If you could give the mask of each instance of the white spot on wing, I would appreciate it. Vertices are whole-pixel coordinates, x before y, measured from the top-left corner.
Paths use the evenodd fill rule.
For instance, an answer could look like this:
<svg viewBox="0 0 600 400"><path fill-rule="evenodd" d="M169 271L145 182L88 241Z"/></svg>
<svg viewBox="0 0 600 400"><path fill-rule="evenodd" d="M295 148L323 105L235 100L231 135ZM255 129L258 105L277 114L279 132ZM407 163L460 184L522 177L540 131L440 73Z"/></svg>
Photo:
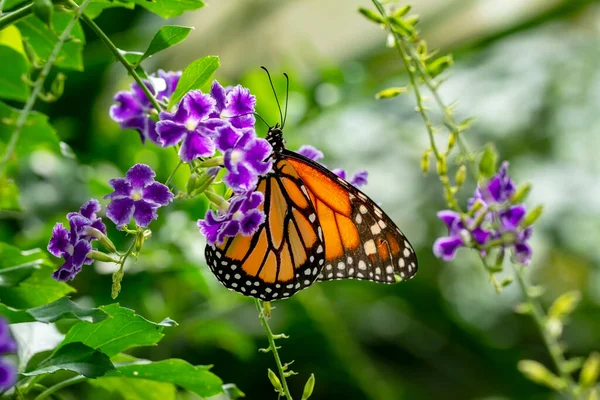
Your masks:
<svg viewBox="0 0 600 400"><path fill-rule="evenodd" d="M367 255L371 255L376 253L376 247L374 242L372 239L364 243L364 248L365 252Z"/></svg>

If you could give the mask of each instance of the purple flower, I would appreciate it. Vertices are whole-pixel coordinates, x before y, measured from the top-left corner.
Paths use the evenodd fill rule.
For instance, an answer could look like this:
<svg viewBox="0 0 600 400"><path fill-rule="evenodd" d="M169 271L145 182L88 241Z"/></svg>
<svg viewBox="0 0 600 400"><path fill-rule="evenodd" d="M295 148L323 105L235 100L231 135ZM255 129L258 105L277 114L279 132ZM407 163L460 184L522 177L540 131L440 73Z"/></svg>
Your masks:
<svg viewBox="0 0 600 400"><path fill-rule="evenodd" d="M264 202L264 195L260 192L251 192L239 195L236 195L229 199L230 204L227 210L216 213L209 209L204 220L198 220L198 226L202 234L205 235L209 244L222 244L226 237L233 237L241 233L242 235L249 236L256 232L261 225L265 220L265 214L257 208Z"/></svg>
<svg viewBox="0 0 600 400"><path fill-rule="evenodd" d="M497 174L492 177L483 187L479 186L475 192L474 197L469 202L469 206L471 207L475 200L479 199L486 204L495 203L502 203L508 201L514 193L516 189L514 184L508 174L508 169L509 163L504 160Z"/></svg>
<svg viewBox="0 0 600 400"><path fill-rule="evenodd" d="M349 183L358 188L367 184L368 174L367 170L360 170L354 175L349 179L347 179L347 173L345 170L338 168L331 170L331 171L341 178L348 181ZM298 149L297 153L314 161L318 162L325 167L326 166L318 161L324 157L322 152L316 148L310 145L303 145Z"/></svg>
<svg viewBox="0 0 600 400"><path fill-rule="evenodd" d="M137 130L143 143L148 139L157 144L160 144L158 136L156 132L156 123L151 116L155 111L150 101L139 85L138 83L131 83L131 91L121 91L116 94L114 98L115 104L110 107L109 113L111 118L118 123L122 129L132 129ZM182 72L166 72L159 69L157 78L155 74L150 75L150 81L144 81L149 90L158 100L167 101L174 92Z"/></svg>
<svg viewBox="0 0 600 400"><path fill-rule="evenodd" d="M141 227L147 227L151 221L157 218L157 209L162 206L166 205L173 200L173 195L167 186L154 180L155 172L148 166L144 164L136 164L128 170L125 178L112 179L109 183L114 189L113 193L104 196L111 200L107 208L106 216L120 228L130 222L132 215L136 224Z"/></svg>
<svg viewBox="0 0 600 400"><path fill-rule="evenodd" d="M472 225L474 221L468 218L462 219L459 213L449 210L439 211L437 215L444 223L447 227L449 232L448 236L438 238L434 243L433 248L434 255L446 261L452 260L460 247L466 246L465 240L469 238L469 231L465 226L465 221L468 225ZM473 226L471 229L471 238L479 245L484 245L493 234L479 226Z"/></svg>
<svg viewBox="0 0 600 400"><path fill-rule="evenodd" d="M16 352L17 348L16 341L12 338L9 327L9 324L7 320L1 317L0 318L0 355Z"/></svg>
<svg viewBox="0 0 600 400"><path fill-rule="evenodd" d="M210 116L214 114L216 101L210 96L198 90L194 90L187 93L180 102L176 111L172 113L166 112L161 112L159 121L156 129L163 147L172 146L182 142L179 155L184 162L189 162L198 157L209 157L214 155L216 147L213 139L215 135L215 128L228 125L226 121Z"/></svg>
<svg viewBox="0 0 600 400"><path fill-rule="evenodd" d="M227 120L233 127L238 129L249 128L253 128L255 123L255 119L254 115L256 100L255 96L251 95L249 89L245 88L240 85L230 88L223 88L216 79L211 86L210 94L215 101L215 108L209 117L214 118L219 118Z"/></svg>
<svg viewBox="0 0 600 400"><path fill-rule="evenodd" d="M13 386L16 382L17 378L16 368L10 363L4 360L0 359L0 390L6 390Z"/></svg>
<svg viewBox="0 0 600 400"><path fill-rule="evenodd" d="M61 281L72 280L81 270L83 265L89 265L94 261L87 257L92 248L91 242L96 239L100 235L106 233L106 228L103 222L96 214L100 209L100 205L97 200L91 199L82 206L79 212L69 213L67 216L71 230L67 230L62 223L56 223L53 229L51 238L47 248L50 253L57 257L63 257L64 261L63 265L53 274L54 279Z"/></svg>
<svg viewBox="0 0 600 400"><path fill-rule="evenodd" d="M267 173L272 169L272 161L269 157L273 150L270 144L265 139L257 138L254 129L249 128L241 129L236 129L230 126L225 126L217 129L216 146L223 153L224 159L224 163L227 173L222 180L236 193L241 193L253 190L258 182L258 177Z"/></svg>

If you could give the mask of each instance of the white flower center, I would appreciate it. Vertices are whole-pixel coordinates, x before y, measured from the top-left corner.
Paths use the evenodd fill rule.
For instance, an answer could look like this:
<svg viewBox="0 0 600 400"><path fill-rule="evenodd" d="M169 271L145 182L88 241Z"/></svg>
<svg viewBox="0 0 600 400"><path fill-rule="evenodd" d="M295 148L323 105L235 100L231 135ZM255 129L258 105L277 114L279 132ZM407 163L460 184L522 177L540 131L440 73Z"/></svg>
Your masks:
<svg viewBox="0 0 600 400"><path fill-rule="evenodd" d="M185 126L188 131L193 131L197 128L199 121L194 120L190 120L185 123Z"/></svg>
<svg viewBox="0 0 600 400"><path fill-rule="evenodd" d="M74 247L73 245L69 243L67 246L66 251L68 254L72 256L74 252Z"/></svg>
<svg viewBox="0 0 600 400"><path fill-rule="evenodd" d="M141 189L133 189L131 193L131 198L135 201L142 199L142 193Z"/></svg>
<svg viewBox="0 0 600 400"><path fill-rule="evenodd" d="M240 211L239 210L233 214L232 219L233 220L240 221L244 216L244 214Z"/></svg>
<svg viewBox="0 0 600 400"><path fill-rule="evenodd" d="M238 163L243 157L244 153L243 151L238 149L234 149L231 153L231 162L236 163Z"/></svg>

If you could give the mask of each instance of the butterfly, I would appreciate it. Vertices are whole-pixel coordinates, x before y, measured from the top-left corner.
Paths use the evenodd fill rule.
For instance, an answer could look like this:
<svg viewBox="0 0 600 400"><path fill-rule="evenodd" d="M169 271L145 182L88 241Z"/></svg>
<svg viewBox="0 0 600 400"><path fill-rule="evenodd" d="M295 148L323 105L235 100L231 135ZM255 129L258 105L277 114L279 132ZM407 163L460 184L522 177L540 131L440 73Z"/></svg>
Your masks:
<svg viewBox="0 0 600 400"><path fill-rule="evenodd" d="M281 128L277 123L268 129L267 138L273 149L272 157L274 162L272 171L259 179L256 190L264 194L265 200L260 208L266 215L265 221L252 236L239 235L228 239L219 245L207 245L205 251L206 261L217 278L225 287L245 295L269 301L287 298L318 281L349 279L365 280L382 283L394 283L412 278L417 273L417 258L413 248L403 233L375 202L361 191L323 166L312 160L285 148L283 136L284 117Z"/></svg>

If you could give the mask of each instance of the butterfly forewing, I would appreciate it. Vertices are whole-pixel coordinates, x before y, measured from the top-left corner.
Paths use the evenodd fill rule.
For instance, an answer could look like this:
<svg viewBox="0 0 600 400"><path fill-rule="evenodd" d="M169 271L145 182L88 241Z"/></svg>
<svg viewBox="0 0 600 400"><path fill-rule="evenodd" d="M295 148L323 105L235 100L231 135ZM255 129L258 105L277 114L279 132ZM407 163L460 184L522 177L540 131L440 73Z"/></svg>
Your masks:
<svg viewBox="0 0 600 400"><path fill-rule="evenodd" d="M402 232L382 210L362 192L320 165L295 153L284 151L286 155L306 187L317 214L323 233L326 251L325 258L325 266L319 275L317 280L350 279L361 279L385 283L391 283L411 278L417 273L417 260L414 250Z"/></svg>
<svg viewBox="0 0 600 400"><path fill-rule="evenodd" d="M312 284L325 264L325 245L323 241L323 235L315 209L305 186L292 165L284 159L278 159L274 167L274 171L260 180L257 189L265 194L265 201L262 207L266 217L265 221L253 236L239 236L227 239L223 244L216 246L207 246L205 254L208 264L215 275L227 288L265 300L274 300L287 297Z"/></svg>

